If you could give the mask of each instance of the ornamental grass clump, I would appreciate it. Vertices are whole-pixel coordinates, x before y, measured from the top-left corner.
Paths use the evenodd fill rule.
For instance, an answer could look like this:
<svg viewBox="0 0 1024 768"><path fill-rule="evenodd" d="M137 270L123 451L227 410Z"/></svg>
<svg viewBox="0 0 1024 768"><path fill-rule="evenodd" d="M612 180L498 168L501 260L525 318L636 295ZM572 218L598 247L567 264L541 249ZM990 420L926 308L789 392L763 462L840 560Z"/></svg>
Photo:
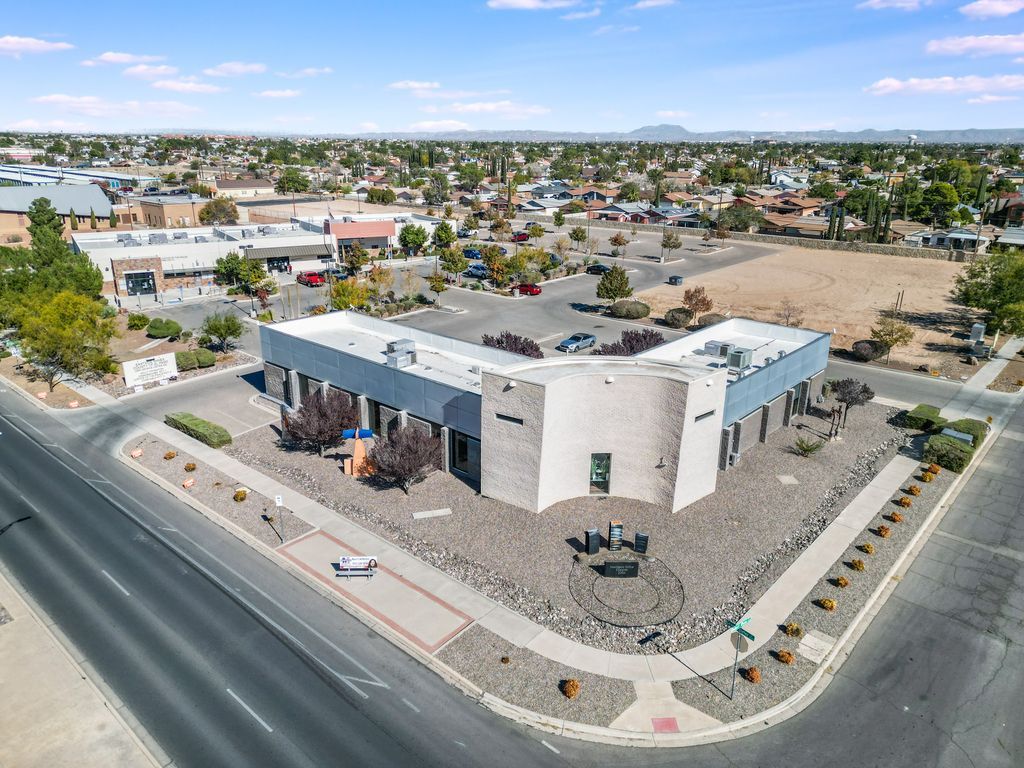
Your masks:
<svg viewBox="0 0 1024 768"><path fill-rule="evenodd" d="M821 598L815 601L818 606L826 611L831 612L835 610L837 606L837 604L835 600L831 598Z"/></svg>
<svg viewBox="0 0 1024 768"><path fill-rule="evenodd" d="M905 496L898 498L897 503L900 507L907 508L912 507L912 498Z"/></svg>
<svg viewBox="0 0 1024 768"><path fill-rule="evenodd" d="M749 682L753 684L760 684L762 680L762 676L760 670L756 667L749 667L743 671L743 677Z"/></svg>
<svg viewBox="0 0 1024 768"><path fill-rule="evenodd" d="M787 636L798 638L804 634L801 625L795 622L789 622L784 626L784 631Z"/></svg>
<svg viewBox="0 0 1024 768"><path fill-rule="evenodd" d="M233 500L240 503L245 501L247 497L247 491L244 489L239 489L234 492L233 496Z"/></svg>
<svg viewBox="0 0 1024 768"><path fill-rule="evenodd" d="M840 588L845 588L849 586L850 582L848 578L844 576L837 576L834 581L835 585Z"/></svg>
<svg viewBox="0 0 1024 768"><path fill-rule="evenodd" d="M192 472L196 470L196 464L192 462L189 462L184 465L184 470L187 472Z"/></svg>
<svg viewBox="0 0 1024 768"><path fill-rule="evenodd" d="M176 451L170 450L165 453L163 457L166 460L173 460L177 455Z"/></svg>
<svg viewBox="0 0 1024 768"><path fill-rule="evenodd" d="M891 534L891 530L888 526L884 525L879 525L876 529L876 533L879 537L884 538L888 538Z"/></svg>
<svg viewBox="0 0 1024 768"><path fill-rule="evenodd" d="M923 471L920 476L921 481L925 483L931 483L934 479L935 475L928 471Z"/></svg>
<svg viewBox="0 0 1024 768"><path fill-rule="evenodd" d="M904 520L903 515L898 512L893 512L885 517L892 523L900 523Z"/></svg>
<svg viewBox="0 0 1024 768"><path fill-rule="evenodd" d="M575 699L579 694L581 690L581 685L578 679L568 679L561 682L561 690L564 696L568 699Z"/></svg>
<svg viewBox="0 0 1024 768"><path fill-rule="evenodd" d="M922 490L919 486L915 485L910 485L906 490L909 495L917 497L921 494Z"/></svg>
<svg viewBox="0 0 1024 768"><path fill-rule="evenodd" d="M933 475L937 475L941 473L941 466L935 463L931 463L926 470Z"/></svg>
<svg viewBox="0 0 1024 768"><path fill-rule="evenodd" d="M793 653L785 649L780 649L775 655L778 661L784 664L789 665L793 664L795 660L795 657Z"/></svg>
<svg viewBox="0 0 1024 768"><path fill-rule="evenodd" d="M858 546L858 549L864 553L869 555L873 555L875 551L873 544L869 542L866 542Z"/></svg>
<svg viewBox="0 0 1024 768"><path fill-rule="evenodd" d="M865 562L861 559L853 559L850 563L850 567L855 571L861 572L865 570Z"/></svg>

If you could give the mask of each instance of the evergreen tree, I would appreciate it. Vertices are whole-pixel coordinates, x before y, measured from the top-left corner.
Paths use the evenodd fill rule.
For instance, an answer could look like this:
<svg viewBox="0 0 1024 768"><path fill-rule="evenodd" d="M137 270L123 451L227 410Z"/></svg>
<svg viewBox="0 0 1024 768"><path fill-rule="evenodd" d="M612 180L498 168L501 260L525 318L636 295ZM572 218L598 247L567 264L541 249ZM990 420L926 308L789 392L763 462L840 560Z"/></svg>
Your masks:
<svg viewBox="0 0 1024 768"><path fill-rule="evenodd" d="M76 231L78 230L78 221L77 217L73 208L69 209L69 223L71 230Z"/></svg>
<svg viewBox="0 0 1024 768"><path fill-rule="evenodd" d="M116 229L118 225L118 221L117 216L115 212L112 207L109 219L109 227L112 229Z"/></svg>
<svg viewBox="0 0 1024 768"><path fill-rule="evenodd" d="M90 207L90 228L94 230L98 229L98 224L96 215L94 210Z"/></svg>
<svg viewBox="0 0 1024 768"><path fill-rule="evenodd" d="M845 240L845 208L840 207L836 225L835 240L841 241Z"/></svg>
<svg viewBox="0 0 1024 768"><path fill-rule="evenodd" d="M30 223L27 229L32 238L33 242L42 235L49 234L59 239L63 238L63 222L48 198L40 197L32 201L27 213Z"/></svg>

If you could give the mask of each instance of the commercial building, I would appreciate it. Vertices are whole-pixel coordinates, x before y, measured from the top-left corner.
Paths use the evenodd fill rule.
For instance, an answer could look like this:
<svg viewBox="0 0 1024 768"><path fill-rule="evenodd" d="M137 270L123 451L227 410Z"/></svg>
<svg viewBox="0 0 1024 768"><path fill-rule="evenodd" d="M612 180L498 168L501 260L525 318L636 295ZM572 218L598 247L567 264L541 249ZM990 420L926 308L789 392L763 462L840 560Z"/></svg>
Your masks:
<svg viewBox="0 0 1024 768"><path fill-rule="evenodd" d="M219 178L213 181L217 193L237 199L271 196L276 194L273 182L269 179L231 179Z"/></svg>
<svg viewBox="0 0 1024 768"><path fill-rule="evenodd" d="M150 174L130 174L92 168L81 168L40 165L15 164L0 164L0 183L8 183L16 186L96 184L102 184L113 190L129 187L147 186L151 184L159 183L159 178Z"/></svg>
<svg viewBox="0 0 1024 768"><path fill-rule="evenodd" d="M45 197L49 200L63 221L66 233L71 232L71 212L74 211L80 227L90 230L90 213L94 213L97 219L97 228L108 228L111 204L101 188L94 184L63 186L53 185L48 187L28 186L0 186L0 242L28 242L30 238L27 227L31 223L26 216L34 200Z"/></svg>
<svg viewBox="0 0 1024 768"><path fill-rule="evenodd" d="M397 424L413 424L443 438L446 469L478 483L482 494L537 512L559 501L594 494L622 496L649 502L674 512L715 491L718 473L738 464L743 454L804 411L819 391L829 348L829 334L735 318L631 357L580 356L537 360L349 312L342 312L260 327L267 396L293 409L316 388L336 388L358 402L362 427L383 435Z"/></svg>
<svg viewBox="0 0 1024 768"><path fill-rule="evenodd" d="M77 252L86 253L104 276L104 294L117 296L158 295L170 290L204 288L213 285L216 260L233 251L263 263L270 274L324 268L325 260L334 261L335 254L328 239L295 223L270 225L213 226L184 229L81 231L71 233L71 246Z"/></svg>
<svg viewBox="0 0 1024 768"><path fill-rule="evenodd" d="M149 195L140 197L126 198L128 205L138 208L140 218L145 226L156 229L174 227L190 227L199 225L199 214L210 199L194 194L186 195Z"/></svg>

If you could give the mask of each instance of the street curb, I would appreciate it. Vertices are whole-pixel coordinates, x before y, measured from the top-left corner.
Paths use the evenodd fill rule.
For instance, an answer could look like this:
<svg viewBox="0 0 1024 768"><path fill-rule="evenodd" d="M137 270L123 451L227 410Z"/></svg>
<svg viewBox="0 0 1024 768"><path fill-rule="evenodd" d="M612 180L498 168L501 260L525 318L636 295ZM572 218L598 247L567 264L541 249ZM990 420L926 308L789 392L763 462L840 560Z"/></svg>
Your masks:
<svg viewBox="0 0 1024 768"><path fill-rule="evenodd" d="M187 385L193 382L204 381L238 371L240 369L264 364L264 359L250 353L244 353L256 358L251 362L244 363L226 368L210 373L171 382L165 387L152 387L141 392L130 392L120 397L115 397L116 401L126 401L141 397L158 392L165 392L182 385ZM55 409L59 410L69 410L67 409Z"/></svg>
<svg viewBox="0 0 1024 768"><path fill-rule="evenodd" d="M81 678L94 690L114 719L119 724L146 759L156 768L165 768L174 764L170 758L120 699L105 682L74 644L33 598L13 574L0 564L0 577L24 603L30 616L51 640Z"/></svg>

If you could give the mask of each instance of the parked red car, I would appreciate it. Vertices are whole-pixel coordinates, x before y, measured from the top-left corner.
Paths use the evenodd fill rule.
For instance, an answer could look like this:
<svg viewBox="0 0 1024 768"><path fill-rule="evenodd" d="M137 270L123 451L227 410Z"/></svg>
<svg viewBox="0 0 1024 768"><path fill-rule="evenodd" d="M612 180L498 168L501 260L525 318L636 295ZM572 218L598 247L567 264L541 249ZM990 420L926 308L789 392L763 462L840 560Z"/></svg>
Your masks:
<svg viewBox="0 0 1024 768"><path fill-rule="evenodd" d="M524 231L521 231L513 233L512 238L512 242L527 242L529 239L529 234Z"/></svg>
<svg viewBox="0 0 1024 768"><path fill-rule="evenodd" d="M296 280L299 284L310 286L319 286L325 283L325 278L315 271L306 271L298 273Z"/></svg>
<svg viewBox="0 0 1024 768"><path fill-rule="evenodd" d="M512 291L518 290L520 295L540 295L542 291L541 287L535 284L520 284L512 287Z"/></svg>

